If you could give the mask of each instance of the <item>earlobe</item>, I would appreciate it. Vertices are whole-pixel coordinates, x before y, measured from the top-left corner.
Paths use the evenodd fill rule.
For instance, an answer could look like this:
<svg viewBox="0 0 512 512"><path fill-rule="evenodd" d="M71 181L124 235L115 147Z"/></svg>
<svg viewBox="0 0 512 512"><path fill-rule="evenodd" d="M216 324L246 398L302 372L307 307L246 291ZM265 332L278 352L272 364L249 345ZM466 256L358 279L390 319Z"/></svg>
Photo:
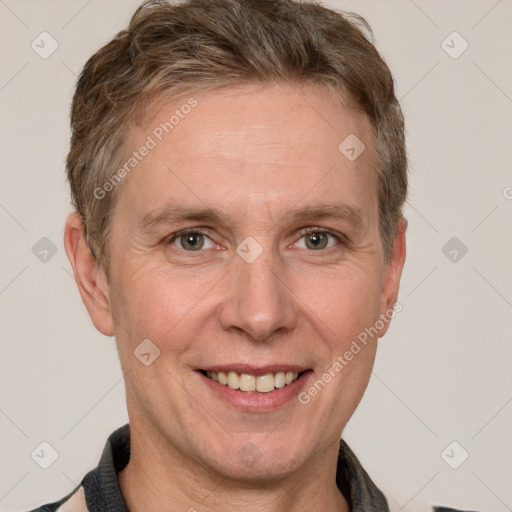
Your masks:
<svg viewBox="0 0 512 512"><path fill-rule="evenodd" d="M385 269L381 295L380 317L388 320L384 322L385 326L379 331L379 337L384 336L388 329L391 316L393 312L394 306L397 300L401 276L406 256L406 238L407 220L403 217L398 223L396 236L394 241L391 258Z"/></svg>
<svg viewBox="0 0 512 512"><path fill-rule="evenodd" d="M99 266L87 243L82 217L77 213L72 213L67 217L64 238L64 244L67 255L73 269L75 278L80 294L95 327L103 334L107 336L114 336L114 331L109 298L109 287L103 271Z"/></svg>

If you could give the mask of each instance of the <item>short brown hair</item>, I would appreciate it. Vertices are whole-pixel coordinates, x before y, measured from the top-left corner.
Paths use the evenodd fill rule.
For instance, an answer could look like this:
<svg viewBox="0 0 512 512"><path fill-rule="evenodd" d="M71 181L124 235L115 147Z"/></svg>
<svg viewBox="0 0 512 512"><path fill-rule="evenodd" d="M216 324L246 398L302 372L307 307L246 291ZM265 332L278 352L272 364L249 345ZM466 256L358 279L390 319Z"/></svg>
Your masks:
<svg viewBox="0 0 512 512"><path fill-rule="evenodd" d="M188 93L255 82L305 83L319 85L335 99L362 111L368 116L373 129L377 159L379 214L379 227L385 258L389 258L407 192L407 163L402 112L395 94L392 74L373 44L373 33L367 22L359 15L331 10L316 3L291 0L190 0L177 4L161 1L145 1L134 14L127 29L120 32L88 60L79 78L71 107L71 145L67 160L67 172L74 208L82 216L89 247L109 277L109 226L119 186L99 200L94 191L110 179L122 161L124 139L130 126L140 124L155 102Z"/></svg>

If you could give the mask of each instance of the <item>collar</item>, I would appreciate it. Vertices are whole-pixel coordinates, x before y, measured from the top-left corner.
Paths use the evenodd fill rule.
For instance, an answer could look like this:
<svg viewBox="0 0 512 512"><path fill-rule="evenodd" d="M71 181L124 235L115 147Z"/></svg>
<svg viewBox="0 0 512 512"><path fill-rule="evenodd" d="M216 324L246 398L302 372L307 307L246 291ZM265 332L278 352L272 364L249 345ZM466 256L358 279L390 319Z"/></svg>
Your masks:
<svg viewBox="0 0 512 512"><path fill-rule="evenodd" d="M130 459L130 436L129 423L114 431L108 438L98 466L84 477L81 485L84 489L87 505L89 512L99 512L107 510L114 512L129 512L120 490L117 473L126 467ZM338 458L336 480L338 487L348 501L352 512L390 512L386 499L383 494L375 485L345 441L341 438Z"/></svg>

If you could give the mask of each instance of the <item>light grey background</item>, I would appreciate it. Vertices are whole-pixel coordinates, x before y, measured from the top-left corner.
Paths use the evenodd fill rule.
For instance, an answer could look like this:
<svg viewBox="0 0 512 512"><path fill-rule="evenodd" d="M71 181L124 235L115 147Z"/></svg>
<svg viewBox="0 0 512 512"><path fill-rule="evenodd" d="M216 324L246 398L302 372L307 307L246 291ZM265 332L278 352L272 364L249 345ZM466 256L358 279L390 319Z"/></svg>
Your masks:
<svg viewBox="0 0 512 512"><path fill-rule="evenodd" d="M408 253L399 300L404 305L386 337L380 340L375 371L366 394L344 435L378 486L385 491L393 511L428 511L431 504L445 504L473 510L498 511L512 510L512 375L511 368L512 286L512 213L512 57L512 0L427 0L347 1L328 1L333 6L363 14L374 28L377 46L393 70L406 119L411 173L411 191L406 213L409 220ZM5 511L24 510L64 496L97 464L108 434L127 421L122 376L113 339L96 332L82 303L62 244L64 219L71 210L63 165L69 141L68 111L76 76L89 56L125 26L139 1L0 0L0 42L3 60L0 74L1 154L0 218L2 233L0 280L0 300L2 329L0 419L0 508ZM30 455L45 440L58 452L58 459L46 470L39 467ZM45 60L30 45L45 30L58 42L58 49ZM51 240L58 252L43 263L31 250L43 236ZM461 245L442 249L455 236L468 248L462 257ZM456 59L446 53L459 53L465 42L451 33L456 30L470 46ZM465 449L470 457L457 469L449 467L460 461ZM458 445L441 455L454 440Z"/></svg>

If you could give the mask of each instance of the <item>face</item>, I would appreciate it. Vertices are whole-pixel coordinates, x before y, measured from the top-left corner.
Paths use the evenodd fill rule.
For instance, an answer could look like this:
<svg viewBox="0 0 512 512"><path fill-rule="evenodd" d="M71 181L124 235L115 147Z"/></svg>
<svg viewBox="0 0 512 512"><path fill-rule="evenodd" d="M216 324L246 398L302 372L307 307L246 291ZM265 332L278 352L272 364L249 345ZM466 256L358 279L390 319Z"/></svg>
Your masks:
<svg viewBox="0 0 512 512"><path fill-rule="evenodd" d="M192 109L182 107L191 97L179 98L158 111L144 129L132 129L126 144L130 154L151 139L156 143L122 182L112 220L110 246L111 276L108 311L92 311L96 326L112 321L124 372L130 421L158 440L160 447L225 477L236 479L274 478L295 472L336 443L364 393L373 364L378 336L359 343L364 330L377 325L382 336L388 323L380 321L395 303L403 257L403 233L389 265L385 263L378 227L377 179L374 168L375 154L370 124L364 114L336 105L315 87L246 86L191 95L197 103ZM352 133L365 144L365 151L354 161L337 148ZM178 110L181 114L169 133L156 129Z"/></svg>

